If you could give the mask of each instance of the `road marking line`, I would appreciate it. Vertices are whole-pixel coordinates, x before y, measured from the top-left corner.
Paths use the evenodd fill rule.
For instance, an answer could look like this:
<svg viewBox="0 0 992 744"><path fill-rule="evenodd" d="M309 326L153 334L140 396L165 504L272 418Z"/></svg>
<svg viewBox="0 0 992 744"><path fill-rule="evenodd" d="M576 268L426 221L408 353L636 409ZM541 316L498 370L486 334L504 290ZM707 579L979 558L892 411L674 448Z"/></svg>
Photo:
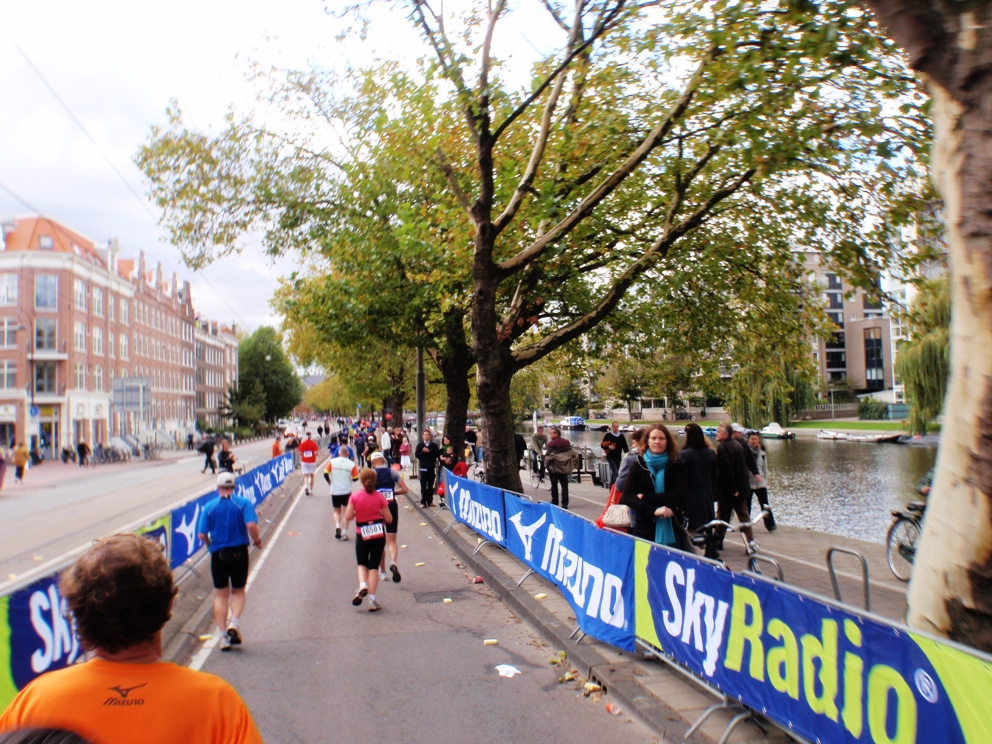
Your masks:
<svg viewBox="0 0 992 744"><path fill-rule="evenodd" d="M274 547L283 532L283 528L297 506L304 491L303 487L301 486L287 512L275 530L271 540L262 552L247 580L245 590L247 594L254 580L270 552ZM211 652L217 645L220 637L213 635L195 655L188 666L195 671L199 671L207 660Z"/></svg>
<svg viewBox="0 0 992 744"><path fill-rule="evenodd" d="M791 561L812 568L814 568L830 573L827 567L795 557L761 548L759 554L774 556L782 559ZM906 589L869 578L869 584L876 587L883 588L902 594L906 594ZM864 578L862 576L840 571L836 571L837 576L860 581Z"/></svg>

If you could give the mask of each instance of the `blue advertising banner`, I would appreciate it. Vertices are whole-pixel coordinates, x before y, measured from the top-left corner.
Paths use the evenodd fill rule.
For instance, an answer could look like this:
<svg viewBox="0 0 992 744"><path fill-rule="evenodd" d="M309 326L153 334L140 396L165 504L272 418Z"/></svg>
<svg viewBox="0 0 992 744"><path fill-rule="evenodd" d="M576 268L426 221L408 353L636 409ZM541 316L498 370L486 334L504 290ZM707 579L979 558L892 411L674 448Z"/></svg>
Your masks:
<svg viewBox="0 0 992 744"><path fill-rule="evenodd" d="M546 579L556 584L575 611L579 627L589 635L628 651L634 651L634 592L633 579L634 541L626 536L598 529L594 524L547 503L535 503L504 492L504 508L507 522L506 547L515 556Z"/></svg>
<svg viewBox="0 0 992 744"><path fill-rule="evenodd" d="M740 575L685 554L637 541L635 564L637 637L664 651L719 689L812 741L897 743L991 741L992 729L987 713L992 707L992 688L988 667L976 676L965 670L979 670L979 662L961 650L817 600L770 581Z"/></svg>
<svg viewBox="0 0 992 744"><path fill-rule="evenodd" d="M441 473L444 480L448 508L455 519L469 526L488 540L501 546L506 546L505 530L506 520L503 494L501 490L467 479L455 476L446 469Z"/></svg>

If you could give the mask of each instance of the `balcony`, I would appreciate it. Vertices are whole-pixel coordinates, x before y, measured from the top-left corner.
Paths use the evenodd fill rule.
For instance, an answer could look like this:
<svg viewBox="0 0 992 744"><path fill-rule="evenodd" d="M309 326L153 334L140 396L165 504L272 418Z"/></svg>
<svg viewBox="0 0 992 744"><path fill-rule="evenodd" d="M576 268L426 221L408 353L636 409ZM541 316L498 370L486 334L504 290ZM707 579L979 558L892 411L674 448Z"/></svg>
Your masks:
<svg viewBox="0 0 992 744"><path fill-rule="evenodd" d="M69 356L66 351L62 351L43 349L34 349L28 352L28 359L31 361L63 361L68 360Z"/></svg>

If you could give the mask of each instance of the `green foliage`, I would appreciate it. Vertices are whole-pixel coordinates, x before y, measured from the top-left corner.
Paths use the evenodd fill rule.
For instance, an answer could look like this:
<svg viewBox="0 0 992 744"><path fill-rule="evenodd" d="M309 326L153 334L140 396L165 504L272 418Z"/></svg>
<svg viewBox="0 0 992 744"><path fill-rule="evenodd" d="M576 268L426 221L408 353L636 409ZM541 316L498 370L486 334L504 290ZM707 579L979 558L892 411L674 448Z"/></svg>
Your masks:
<svg viewBox="0 0 992 744"><path fill-rule="evenodd" d="M569 379L560 382L551 390L550 399L550 406L553 413L557 415L584 415L588 407L588 400L579 384L573 380Z"/></svg>
<svg viewBox="0 0 992 744"><path fill-rule="evenodd" d="M265 392L259 379L252 379L243 387L236 385L231 387L227 393L226 400L222 407L221 414L228 419L233 418L237 426L248 428L256 428L265 417L266 409L266 399Z"/></svg>
<svg viewBox="0 0 992 744"><path fill-rule="evenodd" d="M900 343L896 360L896 375L905 387L906 399L910 406L910 429L915 434L925 434L929 424L938 417L943 407L948 382L950 366L950 346L949 342L951 309L950 281L946 276L936 280L923 282L920 287L921 291L907 317L911 328L910 338Z"/></svg>
<svg viewBox="0 0 992 744"><path fill-rule="evenodd" d="M303 399L304 386L286 355L276 331L264 325L239 343L239 389L249 396L252 405L264 404L264 420L274 421L289 414Z"/></svg>
<svg viewBox="0 0 992 744"><path fill-rule="evenodd" d="M357 401L337 375L333 375L326 378L306 391L303 399L313 410L323 413L330 413L342 415L348 415L354 411Z"/></svg>
<svg viewBox="0 0 992 744"><path fill-rule="evenodd" d="M529 419L533 412L543 408L543 392L541 375L538 367L528 367L514 375L511 385L511 401L514 415L517 421Z"/></svg>
<svg viewBox="0 0 992 744"><path fill-rule="evenodd" d="M865 397L858 400L857 409L859 420L888 420L889 404L869 397Z"/></svg>

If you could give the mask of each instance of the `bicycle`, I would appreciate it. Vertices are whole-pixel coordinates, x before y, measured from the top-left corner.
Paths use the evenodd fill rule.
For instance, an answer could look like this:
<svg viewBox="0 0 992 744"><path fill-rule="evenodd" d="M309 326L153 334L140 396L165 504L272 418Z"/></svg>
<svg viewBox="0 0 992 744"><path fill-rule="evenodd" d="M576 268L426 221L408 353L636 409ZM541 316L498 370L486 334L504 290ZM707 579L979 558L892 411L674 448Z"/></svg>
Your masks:
<svg viewBox="0 0 992 744"><path fill-rule="evenodd" d="M886 537L886 551L888 564L893 574L898 580L905 582L910 580L918 540L922 531L922 519L924 515L926 506L925 502L910 501L906 506L906 511L892 510L893 521L888 529Z"/></svg>
<svg viewBox="0 0 992 744"><path fill-rule="evenodd" d="M483 463L475 461L472 461L468 466L467 476L472 479L480 483L485 483L485 473Z"/></svg>
<svg viewBox="0 0 992 744"><path fill-rule="evenodd" d="M544 457L531 450L530 463L530 481L533 488L538 490L542 485L549 491L551 487L551 483L544 465Z"/></svg>

